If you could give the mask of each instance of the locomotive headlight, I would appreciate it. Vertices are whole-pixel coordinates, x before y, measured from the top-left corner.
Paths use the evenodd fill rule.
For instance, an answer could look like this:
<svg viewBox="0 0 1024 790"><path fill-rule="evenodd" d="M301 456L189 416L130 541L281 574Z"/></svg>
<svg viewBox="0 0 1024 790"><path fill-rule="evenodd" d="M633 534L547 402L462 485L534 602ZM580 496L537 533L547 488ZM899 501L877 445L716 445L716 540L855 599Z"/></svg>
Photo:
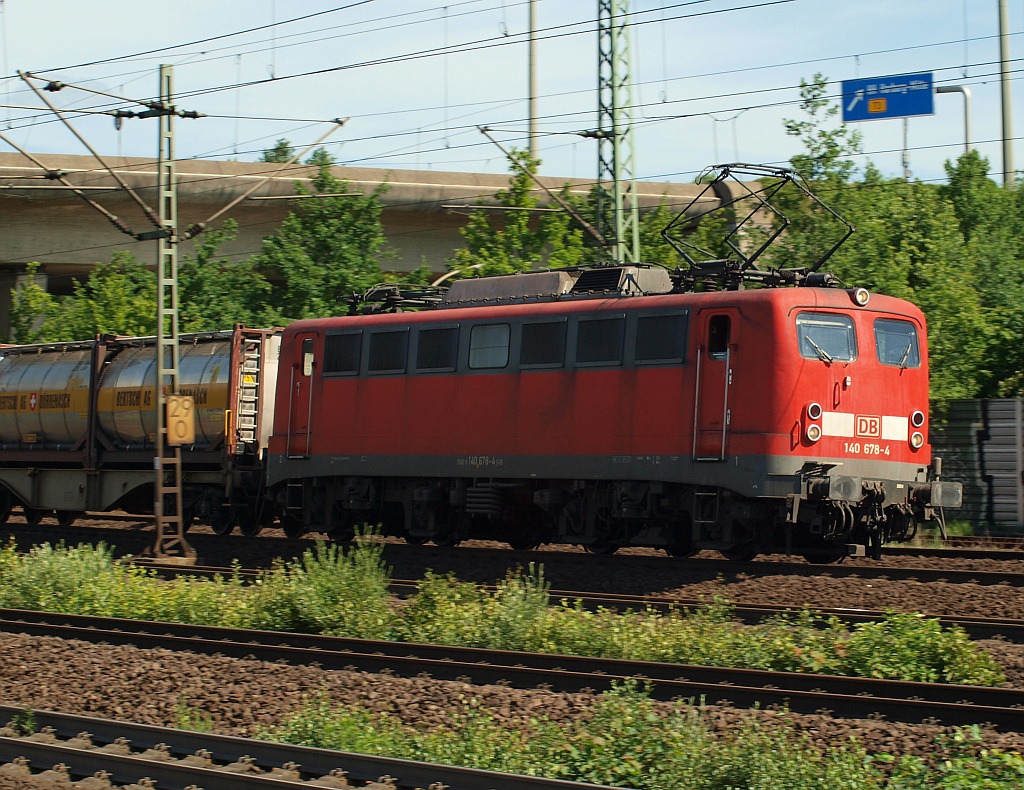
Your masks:
<svg viewBox="0 0 1024 790"><path fill-rule="evenodd" d="M807 405L806 410L807 417L811 420L817 421L822 417L822 408L818 402L812 402Z"/></svg>
<svg viewBox="0 0 1024 790"><path fill-rule="evenodd" d="M916 431L911 434L910 439L910 444L912 448L916 450L921 448L925 442L922 432Z"/></svg>
<svg viewBox="0 0 1024 790"><path fill-rule="evenodd" d="M806 438L811 442L816 442L821 438L822 432L821 428L819 425L812 423L807 426L805 432Z"/></svg>
<svg viewBox="0 0 1024 790"><path fill-rule="evenodd" d="M867 289L860 287L850 291L851 297L855 304L862 307L868 304L870 297L870 293Z"/></svg>
<svg viewBox="0 0 1024 790"><path fill-rule="evenodd" d="M910 417L910 422L913 427L917 428L921 428L924 424L925 420L925 416L923 412L919 410L915 410Z"/></svg>

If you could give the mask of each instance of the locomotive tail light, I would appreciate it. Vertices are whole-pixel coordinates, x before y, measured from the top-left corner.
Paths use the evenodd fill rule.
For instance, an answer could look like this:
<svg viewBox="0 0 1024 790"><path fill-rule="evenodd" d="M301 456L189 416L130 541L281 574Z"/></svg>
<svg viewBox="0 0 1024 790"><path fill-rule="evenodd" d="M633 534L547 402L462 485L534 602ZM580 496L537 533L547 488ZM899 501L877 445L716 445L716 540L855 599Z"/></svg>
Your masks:
<svg viewBox="0 0 1024 790"><path fill-rule="evenodd" d="M915 410L910 417L910 423L915 428L921 428L924 424L925 420L925 416L923 412L919 410Z"/></svg>
<svg viewBox="0 0 1024 790"><path fill-rule="evenodd" d="M805 435L808 441L813 443L818 441L821 437L822 433L821 427L815 423L810 423L805 430Z"/></svg>
<svg viewBox="0 0 1024 790"><path fill-rule="evenodd" d="M911 447L915 450L919 449L923 446L925 441L924 437L922 433L918 431L914 431L910 437L910 443Z"/></svg>
<svg viewBox="0 0 1024 790"><path fill-rule="evenodd" d="M822 408L820 404L816 402L812 402L807 405L806 410L807 417L811 420L814 421L820 420L822 415Z"/></svg>
<svg viewBox="0 0 1024 790"><path fill-rule="evenodd" d="M861 287L850 290L850 294L851 298L855 304L862 307L867 305L870 299L870 292L866 289Z"/></svg>

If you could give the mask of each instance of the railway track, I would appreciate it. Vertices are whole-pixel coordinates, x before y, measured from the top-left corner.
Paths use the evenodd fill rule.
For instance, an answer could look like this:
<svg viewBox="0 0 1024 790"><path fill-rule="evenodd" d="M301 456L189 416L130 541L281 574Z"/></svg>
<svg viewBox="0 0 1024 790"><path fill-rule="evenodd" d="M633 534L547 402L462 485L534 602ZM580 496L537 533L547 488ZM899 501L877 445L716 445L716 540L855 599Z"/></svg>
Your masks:
<svg viewBox="0 0 1024 790"><path fill-rule="evenodd" d="M119 513L86 513L81 518L81 522L114 522L126 526L106 528L101 526L79 527L62 527L49 517L41 524L30 527L19 514L14 514L7 527L22 538L35 536L44 540L72 543L83 540L88 535L114 543L128 535L141 537L144 543L153 527L152 516ZM995 560L1024 562L1024 538L950 538L942 547L888 544L883 549L883 557L918 557L954 560ZM222 537L204 533L190 532L188 538L201 543L216 542L219 549L230 547L240 551L254 540L271 552L286 556L297 553L317 540L324 540L325 536L312 533L304 538L296 540L266 534L247 540L238 536ZM398 539L391 539L388 544L391 551L437 555L456 550L510 556L511 549L463 545L455 549L445 547L409 545ZM600 558L572 549L552 545L533 552L515 552L514 556L531 556L539 560L553 557L598 563ZM809 565L800 560L795 561L783 555L762 555L754 561L758 565L773 563L813 568L818 573L837 567L852 567L848 565ZM677 565L688 562L679 558L669 559L660 550L647 549L643 555L616 555L613 561L629 556L635 558L646 556ZM725 563L729 568L744 564L715 559L716 552L707 552L697 560L689 561ZM865 567L870 561L863 561L855 567Z"/></svg>
<svg viewBox="0 0 1024 790"><path fill-rule="evenodd" d="M596 790L600 786L372 756L205 733L201 733L44 711L32 711L32 719L39 729L33 734L0 736L0 763L11 763L19 758L28 762L24 767L42 771L63 763L71 780L103 773L116 784L134 783L147 776L164 790L183 790L191 786L213 790L264 790L308 787L363 788L370 790L443 790ZM24 710L0 705L0 722L24 716ZM8 766L3 771L10 779L19 775Z"/></svg>
<svg viewBox="0 0 1024 790"><path fill-rule="evenodd" d="M749 562L736 562L709 557L669 558L660 553L607 556L596 556L574 551L546 550L534 552L514 552L507 548L412 546L397 542L388 542L385 548L385 561L408 560L410 556L422 557L426 568L432 563L464 563L468 560L526 564L530 562L563 567L579 566L596 572L604 568L627 569L641 576L648 571L730 577L742 574L749 576L787 575L791 576L876 579L903 581L967 583L1024 587L1024 555L1006 551L983 550L947 555L941 550L908 548L903 554L908 556L1017 561L1021 569L970 569L921 567L861 561L834 565L815 565L778 556L765 557ZM207 535L190 535L202 558L208 551L224 561L237 549L243 556L254 555L264 558L296 557L316 542L311 538L298 541L274 537L260 537L254 541L260 551L253 551L253 541ZM90 542L100 539L118 546L119 552L138 553L148 542L145 532L109 529L92 536ZM71 543L84 538L82 530L53 528L46 533L45 541L53 542L61 540Z"/></svg>
<svg viewBox="0 0 1024 790"><path fill-rule="evenodd" d="M488 650L283 633L276 633L0 609L0 631L200 653L304 665L315 663L327 670L351 670L482 684L501 684L571 693L602 691L631 678L642 678L655 700L691 699L708 704L727 704L742 707L784 707L796 713L830 713L846 718L878 718L911 723L930 722L954 726L987 723L1006 731L1024 731L1024 690L903 682L845 677Z"/></svg>
<svg viewBox="0 0 1024 790"><path fill-rule="evenodd" d="M632 595L551 589L549 593L551 600L577 602L589 610L606 609L642 611L648 608L663 612L684 609L696 610L706 606L706 601L647 595ZM938 620L946 627L959 626L974 640L1000 638L1011 642L1024 644L1024 619L963 617L919 613L926 617ZM162 565L156 563L138 562L140 566L152 568L164 579L184 576L209 578L234 574L246 580L255 580L263 572L257 569L192 566ZM791 606L763 605L734 605L733 610L737 619L746 624L756 624L773 617L800 610ZM833 617L850 624L877 622L885 618L885 611L863 609L807 607L812 611L825 617ZM418 581L394 579L389 584L392 595L403 598L412 596L418 591Z"/></svg>

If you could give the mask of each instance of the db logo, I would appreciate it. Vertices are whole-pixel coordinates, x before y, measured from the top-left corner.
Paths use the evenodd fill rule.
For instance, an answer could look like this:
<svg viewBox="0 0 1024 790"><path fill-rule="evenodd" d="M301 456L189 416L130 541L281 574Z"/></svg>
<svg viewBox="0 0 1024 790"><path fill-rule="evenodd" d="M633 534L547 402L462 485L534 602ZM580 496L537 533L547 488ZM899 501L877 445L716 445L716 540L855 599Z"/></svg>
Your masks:
<svg viewBox="0 0 1024 790"><path fill-rule="evenodd" d="M881 417L876 416L856 415L855 436L869 438L881 438Z"/></svg>

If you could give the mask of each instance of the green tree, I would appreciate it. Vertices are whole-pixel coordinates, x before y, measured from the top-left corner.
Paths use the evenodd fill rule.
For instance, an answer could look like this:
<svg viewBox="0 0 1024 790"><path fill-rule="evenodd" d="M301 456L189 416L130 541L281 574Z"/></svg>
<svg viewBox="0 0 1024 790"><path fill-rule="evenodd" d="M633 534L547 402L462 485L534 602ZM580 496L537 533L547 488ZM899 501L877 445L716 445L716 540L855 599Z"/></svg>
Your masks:
<svg viewBox="0 0 1024 790"><path fill-rule="evenodd" d="M76 283L72 296L61 300L59 313L51 318L51 323L68 328L70 336L77 338L87 338L100 333L136 336L155 334L156 328L156 276L130 253L118 250L112 256L110 261L98 264L91 272L84 283Z"/></svg>
<svg viewBox="0 0 1024 790"><path fill-rule="evenodd" d="M833 120L839 113L839 107L828 96L828 78L817 72L809 82L802 79L800 85L801 102L799 107L807 116L802 119L787 119L783 121L786 134L799 138L806 151L791 158L792 167L809 181L816 182L824 180L847 181L853 174L856 166L848 157L859 149L862 135L846 126L831 127Z"/></svg>
<svg viewBox="0 0 1024 790"><path fill-rule="evenodd" d="M12 301L10 311L11 329L10 342L18 344L27 344L43 342L49 339L46 335L45 317L54 311L57 304L56 299L37 281L37 273L40 265L37 261L27 264L24 280L11 290Z"/></svg>
<svg viewBox="0 0 1024 790"><path fill-rule="evenodd" d="M502 212L477 209L472 212L467 223L460 231L466 246L458 251L449 263L451 269L463 272L466 276L506 274L544 267L558 268L580 264L584 256L582 230L575 227L570 215L560 211L535 212L539 202L530 173L536 172L540 160L532 159L524 152L514 150L510 162L511 175L508 188L495 193L494 202L508 210ZM525 167L516 164L516 160L524 163ZM561 194L567 196L567 187Z"/></svg>
<svg viewBox="0 0 1024 790"><path fill-rule="evenodd" d="M38 341L83 340L102 333L134 336L155 334L156 325L156 290L155 275L126 251L116 251L108 262L98 263L83 282L75 282L73 295L46 299L36 290L40 286L30 286L22 295L22 305L39 311L30 321L31 310L27 309L17 317L22 328L29 319L29 326L38 325L39 316L43 318L42 324L31 339Z"/></svg>
<svg viewBox="0 0 1024 790"><path fill-rule="evenodd" d="M325 195L350 192L347 182L332 175L330 165L322 162L309 190L297 183L296 188L299 199L278 230L264 240L260 251L253 260L255 270L273 285L267 301L270 310L264 314L278 322L302 318L335 315L347 312L347 306L339 300L349 294L362 292L383 279L380 263L385 243L381 216L383 209L380 197L386 190L384 183L370 194L339 197L319 197Z"/></svg>
<svg viewBox="0 0 1024 790"><path fill-rule="evenodd" d="M220 246L235 239L238 231L237 221L230 219L225 221L221 229L208 231L197 238L194 255L184 257L179 265L179 327L185 332L227 329L238 323L254 326L273 324L276 316L267 303L272 289L270 284L250 260L231 263L226 259L217 257Z"/></svg>
<svg viewBox="0 0 1024 790"><path fill-rule="evenodd" d="M982 357L985 363L979 372L979 396L984 397L1012 397L1024 394L1024 366L1020 351L1024 343L1024 269L1020 263L1024 255L1024 195L1021 190L1009 190L989 179L989 162L974 150L961 156L955 164L947 162L946 171L949 181L938 190L952 206L966 245L965 260L973 264L973 280L990 327L988 348Z"/></svg>
<svg viewBox="0 0 1024 790"><path fill-rule="evenodd" d="M928 326L932 397L940 403L951 398L975 397L984 374L989 325L953 208L931 184L909 183L902 179L885 179L870 165L862 182L847 185L833 197L832 206L858 230L830 261L827 267L848 284L903 298L918 305L926 315Z"/></svg>
<svg viewBox="0 0 1024 790"><path fill-rule="evenodd" d="M295 150L287 139L281 137L272 148L264 150L259 161L271 163L287 163L295 154Z"/></svg>
<svg viewBox="0 0 1024 790"><path fill-rule="evenodd" d="M320 167L332 167L335 163L335 158L323 147L318 147L307 159L305 164Z"/></svg>

